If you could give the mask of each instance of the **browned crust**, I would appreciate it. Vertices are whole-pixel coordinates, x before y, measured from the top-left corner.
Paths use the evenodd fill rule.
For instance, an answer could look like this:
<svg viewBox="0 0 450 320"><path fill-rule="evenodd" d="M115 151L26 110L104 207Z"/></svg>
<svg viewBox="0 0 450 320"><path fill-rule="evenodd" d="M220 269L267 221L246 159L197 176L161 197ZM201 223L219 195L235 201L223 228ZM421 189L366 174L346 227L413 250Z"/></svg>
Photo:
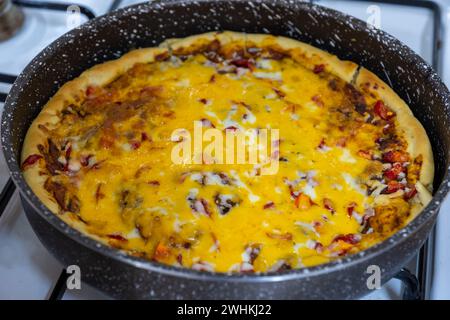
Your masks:
<svg viewBox="0 0 450 320"><path fill-rule="evenodd" d="M408 144L407 149L412 158L422 155L422 163L419 180L416 184L416 188L418 192L418 197L422 206L426 206L431 199L432 186L434 175L434 163L431 145L425 130L421 124L414 116L412 112L408 106L389 86L373 73L365 68L361 68L357 76L355 84L357 88L373 94L378 97L392 110L396 113L397 127L403 134Z"/></svg>

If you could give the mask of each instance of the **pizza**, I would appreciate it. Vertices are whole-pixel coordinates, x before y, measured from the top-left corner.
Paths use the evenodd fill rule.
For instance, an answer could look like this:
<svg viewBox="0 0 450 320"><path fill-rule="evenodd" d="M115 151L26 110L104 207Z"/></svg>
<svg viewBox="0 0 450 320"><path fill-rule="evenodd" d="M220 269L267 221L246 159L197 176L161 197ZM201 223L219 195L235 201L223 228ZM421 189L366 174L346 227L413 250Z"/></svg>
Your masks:
<svg viewBox="0 0 450 320"><path fill-rule="evenodd" d="M25 178L32 190L50 210L71 226L101 242L135 256L164 264L212 272L277 272L322 264L364 250L385 240L415 218L431 199L434 171L432 150L426 133L405 102L385 83L367 69L296 40L269 35L228 32L213 32L180 39L167 40L157 47L133 50L116 60L94 66L63 86L46 104L29 129L23 145L21 167ZM278 163L274 174L261 174L261 164L224 162L200 154L201 162L189 161L173 163L173 149L187 140L172 134L181 129L190 134L196 125L232 136L246 130L278 130L279 138L270 146L278 148L267 156ZM246 145L259 146L247 140Z"/></svg>

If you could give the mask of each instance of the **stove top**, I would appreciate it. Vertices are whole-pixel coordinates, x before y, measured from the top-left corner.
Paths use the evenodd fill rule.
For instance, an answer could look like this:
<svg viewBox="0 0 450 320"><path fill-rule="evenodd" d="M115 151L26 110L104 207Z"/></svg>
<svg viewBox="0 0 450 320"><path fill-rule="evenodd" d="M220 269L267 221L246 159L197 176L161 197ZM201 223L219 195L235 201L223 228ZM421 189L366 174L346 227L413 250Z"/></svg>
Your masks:
<svg viewBox="0 0 450 320"><path fill-rule="evenodd" d="M22 209L17 192L9 181L8 171L2 154L0 156L0 197L0 299L109 299L103 293L83 283L80 290L65 290L63 266L44 248L32 230ZM445 0L416 0L396 4L397 0L370 1L334 0L314 0L315 3L333 8L350 14L377 26L395 36L409 46L431 64L444 76L444 81L450 84L450 55L445 54L450 48L450 35L446 32L450 22L450 4ZM0 108L13 80L37 53L61 35L91 18L115 9L141 2L133 0L78 0L77 5L63 4L58 0L17 0L12 2L22 9L25 18L22 26L13 37L0 43ZM428 244L405 268L399 276L412 281L418 279L420 287L413 286L405 291L405 284L397 279L393 279L363 299L392 299L411 298L415 290L419 289L425 298L438 299L450 299L450 275L445 271L450 269L450 252L446 249L450 244L450 234L444 231L450 229L450 201L445 201L442 206L435 232Z"/></svg>

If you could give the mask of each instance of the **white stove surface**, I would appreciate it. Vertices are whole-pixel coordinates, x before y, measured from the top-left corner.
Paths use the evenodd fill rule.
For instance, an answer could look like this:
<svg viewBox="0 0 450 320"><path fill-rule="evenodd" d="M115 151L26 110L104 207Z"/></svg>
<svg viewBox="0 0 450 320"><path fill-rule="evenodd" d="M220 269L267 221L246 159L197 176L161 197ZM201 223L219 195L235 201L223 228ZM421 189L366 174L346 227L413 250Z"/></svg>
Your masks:
<svg viewBox="0 0 450 320"><path fill-rule="evenodd" d="M41 244L32 230L21 207L16 191L4 213L0 218L0 299L47 299L61 272L62 267ZM320 0L315 2L350 14L366 21L371 18L375 9L370 5L377 5L380 10L380 27L398 38L427 60L431 60L433 17L431 11L415 7L381 4L375 2L363 2L347 0ZM67 18L68 14L46 10L25 9L26 20L24 28L13 38L0 44L0 73L17 75L38 52L73 26ZM450 201L445 201L442 206L437 226L434 260L434 272L430 298L435 299L450 299L450 276L447 271L450 270L450 233L446 232L450 227ZM401 286L399 280L390 280L383 288L368 295L364 299L399 299L401 295ZM102 293L83 282L81 290L67 290L63 299L109 299ZM79 0L75 3L87 6L97 15L104 14L114 0ZM442 57L449 56L443 62L444 81L450 84L450 54L450 36L444 28L445 37ZM448 0L437 0L443 10L443 17L444 26L450 26L450 4ZM0 189L8 180L8 172L2 155L0 155ZM135 0L122 0L121 7L140 2ZM9 85L0 84L0 92L8 92ZM79 21L83 22L87 19L82 16ZM410 267L414 268L414 260Z"/></svg>

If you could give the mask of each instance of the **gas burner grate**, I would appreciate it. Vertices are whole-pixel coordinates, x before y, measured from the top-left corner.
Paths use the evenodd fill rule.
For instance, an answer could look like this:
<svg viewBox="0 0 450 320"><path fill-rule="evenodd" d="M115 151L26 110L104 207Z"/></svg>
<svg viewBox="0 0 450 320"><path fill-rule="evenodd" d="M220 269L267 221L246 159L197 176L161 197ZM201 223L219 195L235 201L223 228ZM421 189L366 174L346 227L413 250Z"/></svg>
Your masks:
<svg viewBox="0 0 450 320"><path fill-rule="evenodd" d="M37 2L32 0L13 0L13 3L21 7L31 8L36 9L42 9L66 12L68 7L71 5L67 3L63 3L51 2L41 1ZM80 8L80 12L84 15L89 19L91 19L95 18L95 15L91 10L86 7L80 5L76 5Z"/></svg>
<svg viewBox="0 0 450 320"><path fill-rule="evenodd" d="M5 74L0 73L0 83L12 84L15 82L16 78L16 76ZM6 93L1 93L0 91L0 103L4 103L6 101L7 95ZM0 217L2 212L3 211L0 211Z"/></svg>

